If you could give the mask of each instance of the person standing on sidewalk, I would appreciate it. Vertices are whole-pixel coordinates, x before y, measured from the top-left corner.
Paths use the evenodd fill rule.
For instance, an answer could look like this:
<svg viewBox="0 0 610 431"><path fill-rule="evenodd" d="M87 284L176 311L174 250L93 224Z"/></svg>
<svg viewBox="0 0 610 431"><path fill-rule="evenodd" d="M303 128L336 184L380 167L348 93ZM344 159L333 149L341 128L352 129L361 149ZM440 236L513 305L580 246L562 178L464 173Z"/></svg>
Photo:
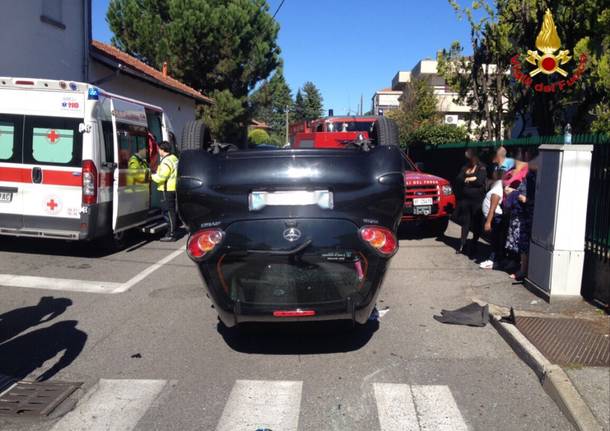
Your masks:
<svg viewBox="0 0 610 431"><path fill-rule="evenodd" d="M505 187L506 202L511 198L514 202L510 216L506 246L506 250L520 256L520 269L510 276L517 281L522 281L527 274L528 266L528 258L534 207L536 183L536 175L538 163L537 158L529 162L529 167L527 175L517 188Z"/></svg>
<svg viewBox="0 0 610 431"><path fill-rule="evenodd" d="M178 163L178 157L171 153L171 143L164 141L158 144L158 149L161 159L156 172L152 175L152 179L157 185L157 190L162 192L162 200L161 202L164 215L169 224L166 234L160 240L165 242L176 241L176 228L177 224L176 205L176 183Z"/></svg>
<svg viewBox="0 0 610 431"><path fill-rule="evenodd" d="M479 266L483 269L493 269L496 262L500 262L503 256L504 244L503 236L504 229L503 224L503 212L501 206L504 192L503 187L502 178L504 174L504 170L498 169L493 172L492 177L493 182L491 187L485 196L482 207L482 211L485 218L484 231L490 235L492 251L488 259L482 262Z"/></svg>
<svg viewBox="0 0 610 431"><path fill-rule="evenodd" d="M456 253L465 253L471 256L476 253L476 249L482 226L481 207L485 194L487 172L485 166L481 163L479 158L473 149L467 149L465 155L467 162L462 168L455 181L456 188L459 194L459 198L455 216L456 221L461 225L461 238L460 245ZM466 251L467 238L471 229L473 233L472 246Z"/></svg>

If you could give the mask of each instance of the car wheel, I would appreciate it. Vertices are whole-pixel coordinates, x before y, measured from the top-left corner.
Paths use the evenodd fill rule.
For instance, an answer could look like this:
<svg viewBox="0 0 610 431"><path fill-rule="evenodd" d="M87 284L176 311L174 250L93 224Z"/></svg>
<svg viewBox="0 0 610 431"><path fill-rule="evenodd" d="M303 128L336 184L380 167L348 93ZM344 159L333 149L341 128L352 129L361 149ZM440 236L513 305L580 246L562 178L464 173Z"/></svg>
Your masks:
<svg viewBox="0 0 610 431"><path fill-rule="evenodd" d="M191 150L199 150L207 148L211 142L211 137L208 128L202 120L197 120L193 121L190 121L185 124L182 135L182 139L180 147L180 151Z"/></svg>
<svg viewBox="0 0 610 431"><path fill-rule="evenodd" d="M388 146L399 146L399 130L397 124L392 120L386 117L380 116L376 121L373 127L372 134L372 138L375 145Z"/></svg>

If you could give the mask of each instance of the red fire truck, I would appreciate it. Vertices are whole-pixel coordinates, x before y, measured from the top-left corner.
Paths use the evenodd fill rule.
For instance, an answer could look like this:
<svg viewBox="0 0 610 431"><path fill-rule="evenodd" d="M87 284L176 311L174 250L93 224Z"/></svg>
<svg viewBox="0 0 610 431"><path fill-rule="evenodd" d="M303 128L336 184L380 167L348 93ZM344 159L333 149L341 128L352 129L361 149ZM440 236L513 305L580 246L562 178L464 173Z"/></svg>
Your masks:
<svg viewBox="0 0 610 431"><path fill-rule="evenodd" d="M456 199L449 182L445 179L429 174L424 173L405 153L401 152L404 163L405 194L402 223L418 223L424 225L428 232L438 236L443 234L447 228L449 217L456 205ZM345 148L360 143L366 143L373 130L373 126L377 117L373 116L332 116L308 122L294 123L290 128L290 140L292 148Z"/></svg>

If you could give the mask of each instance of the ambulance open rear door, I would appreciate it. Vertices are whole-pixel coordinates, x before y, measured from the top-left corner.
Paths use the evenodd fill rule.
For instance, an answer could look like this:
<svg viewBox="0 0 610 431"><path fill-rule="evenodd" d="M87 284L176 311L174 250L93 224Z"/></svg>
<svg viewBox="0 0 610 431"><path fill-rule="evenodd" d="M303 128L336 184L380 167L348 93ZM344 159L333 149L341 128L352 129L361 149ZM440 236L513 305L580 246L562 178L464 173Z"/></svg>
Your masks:
<svg viewBox="0 0 610 431"><path fill-rule="evenodd" d="M149 217L150 209L150 173L147 144L147 121L145 108L140 105L113 97L111 101L114 153L114 162L117 167L114 171L112 223L114 232L119 232L145 223Z"/></svg>

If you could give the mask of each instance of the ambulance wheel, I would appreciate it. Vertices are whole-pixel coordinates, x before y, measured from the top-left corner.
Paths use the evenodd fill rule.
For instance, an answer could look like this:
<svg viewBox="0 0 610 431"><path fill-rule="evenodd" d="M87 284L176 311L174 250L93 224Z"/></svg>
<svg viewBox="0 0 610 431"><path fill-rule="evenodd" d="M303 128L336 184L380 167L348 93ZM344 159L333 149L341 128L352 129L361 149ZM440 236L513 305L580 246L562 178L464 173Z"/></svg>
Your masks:
<svg viewBox="0 0 610 431"><path fill-rule="evenodd" d="M126 231L122 231L120 232L112 233L107 235L100 239L100 245L104 251L111 253L120 251L125 248L126 244Z"/></svg>
<svg viewBox="0 0 610 431"><path fill-rule="evenodd" d="M374 145L389 146L399 146L399 130L397 124L392 120L386 117L379 116L374 124L372 132L372 138L374 142Z"/></svg>
<svg viewBox="0 0 610 431"><path fill-rule="evenodd" d="M183 130L180 151L191 150L197 150L206 149L212 142L211 136L208 128L202 120L197 120L193 121L190 121L186 123Z"/></svg>

